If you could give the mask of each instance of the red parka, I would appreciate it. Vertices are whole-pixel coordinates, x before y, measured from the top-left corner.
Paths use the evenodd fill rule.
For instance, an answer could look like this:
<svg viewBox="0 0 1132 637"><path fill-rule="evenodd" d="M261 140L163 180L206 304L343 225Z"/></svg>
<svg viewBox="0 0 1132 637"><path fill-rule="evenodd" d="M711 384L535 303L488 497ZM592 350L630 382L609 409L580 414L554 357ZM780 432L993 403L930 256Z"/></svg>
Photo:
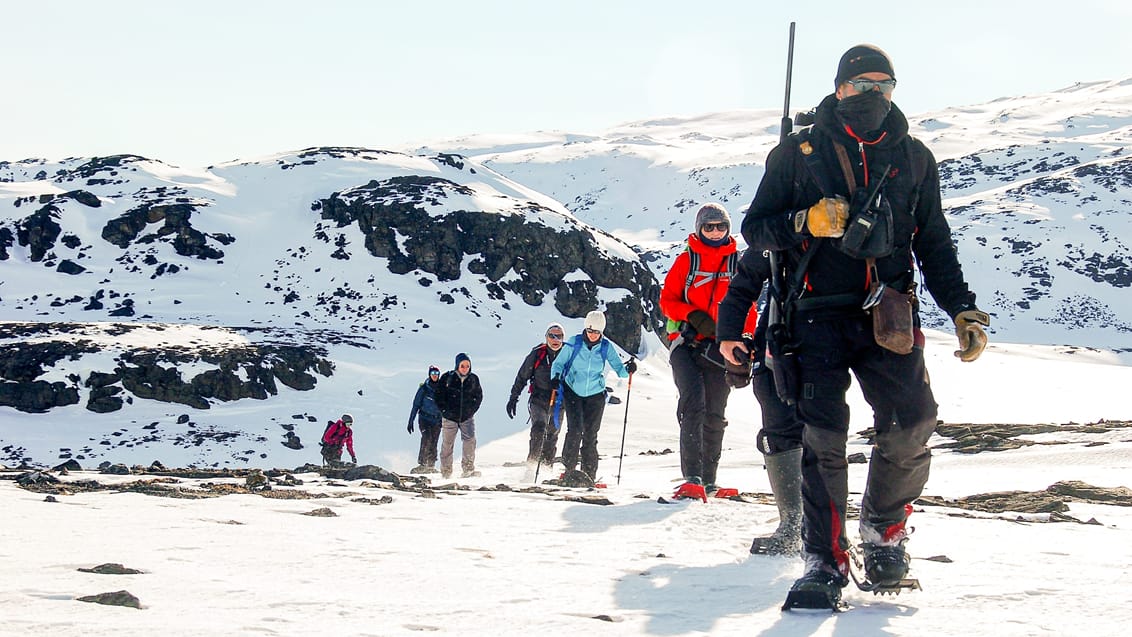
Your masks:
<svg viewBox="0 0 1132 637"><path fill-rule="evenodd" d="M727 243L718 247L709 246L702 241L698 233L693 233L688 236L686 250L679 255L666 276L660 296L660 307L669 324L668 340L675 340L680 332L681 323L686 321L689 314L695 310L705 311L715 322L717 318L719 304L726 294L733 274L729 267L738 261L731 256L737 253L737 244L734 238L729 237ZM752 306L745 322L744 333L753 333L757 322L757 310ZM689 282L688 276L691 263L690 251L700 256L697 271ZM703 336L697 334L696 339L703 340Z"/></svg>

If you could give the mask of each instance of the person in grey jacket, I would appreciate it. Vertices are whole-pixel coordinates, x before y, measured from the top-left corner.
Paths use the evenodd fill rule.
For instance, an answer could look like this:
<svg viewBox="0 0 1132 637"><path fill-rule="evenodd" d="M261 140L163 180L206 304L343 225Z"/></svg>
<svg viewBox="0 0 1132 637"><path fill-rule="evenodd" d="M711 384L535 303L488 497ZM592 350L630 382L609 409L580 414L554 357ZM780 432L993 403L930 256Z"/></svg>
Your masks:
<svg viewBox="0 0 1132 637"><path fill-rule="evenodd" d="M560 323L554 322L547 326L544 336L544 342L531 349L517 372L506 408L509 419L516 416L520 393L529 386L529 397L527 405L531 426L527 463L533 465L539 461L548 466L553 464L559 431L553 424L550 402L554 388L551 382L551 367L563 345L564 329Z"/></svg>

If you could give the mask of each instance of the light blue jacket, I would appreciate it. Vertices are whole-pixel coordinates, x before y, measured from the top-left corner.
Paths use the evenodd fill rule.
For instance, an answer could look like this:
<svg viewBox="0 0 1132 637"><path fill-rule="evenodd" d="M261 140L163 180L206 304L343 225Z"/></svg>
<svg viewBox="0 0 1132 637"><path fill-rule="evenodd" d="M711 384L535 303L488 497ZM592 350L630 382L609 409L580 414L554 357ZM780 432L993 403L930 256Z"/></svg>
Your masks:
<svg viewBox="0 0 1132 637"><path fill-rule="evenodd" d="M605 365L607 361L620 378L628 377L628 372L611 344L603 348L604 335L593 347L588 347L583 334L579 334L566 341L555 359L551 369L551 377L561 377L567 362L574 358L570 368L563 379L573 392L582 397L591 396L605 391ZM574 349L578 351L577 355L573 356ZM602 356L603 349L607 352Z"/></svg>

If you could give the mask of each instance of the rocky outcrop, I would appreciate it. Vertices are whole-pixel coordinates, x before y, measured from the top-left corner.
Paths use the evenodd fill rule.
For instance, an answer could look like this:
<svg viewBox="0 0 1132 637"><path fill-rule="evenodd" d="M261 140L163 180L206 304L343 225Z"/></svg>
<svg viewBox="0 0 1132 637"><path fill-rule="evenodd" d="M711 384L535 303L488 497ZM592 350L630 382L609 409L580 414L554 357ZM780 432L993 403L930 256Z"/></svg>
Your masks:
<svg viewBox="0 0 1132 637"><path fill-rule="evenodd" d="M623 260L604 251L591 232L575 222L557 230L535 220L533 213L552 213L531 202L510 215L472 210L457 210L438 216L429 210L451 197L474 195L472 189L442 178L426 176L402 176L366 184L323 199L316 204L322 218L342 227L355 224L365 237L365 249L373 256L387 259L390 272L403 274L418 270L433 274L440 281L455 281L468 274L461 270L467 256L472 257L467 266L471 274L484 276L489 295L504 300L510 292L530 305L540 305L549 293L553 293L556 308L567 317L578 318L599 307L598 289L625 290L624 298L608 305L608 336L628 351L637 352L640 346L640 326L658 332L661 321L658 306L659 285L651 272L638 260Z"/></svg>
<svg viewBox="0 0 1132 637"><path fill-rule="evenodd" d="M208 409L211 401L233 401L249 398L261 400L279 393L279 384L300 391L312 390L320 377L330 377L335 369L324 348L313 345L263 343L238 346L189 349L182 347L153 347L123 351L117 357L112 368L90 370L84 380L77 374L68 375L69 382L40 380L49 370L79 360L85 355L102 351L103 347L83 338L47 340L43 336L83 330L76 324L18 324L0 324L0 337L16 338L34 335L43 340L35 342L13 342L0 345L0 405L31 413L41 413L56 407L80 403L80 390L87 390L87 410L97 413L116 412L134 397L188 405L200 409ZM185 377L180 369L200 367L201 363L212 365L211 369ZM142 326L125 324L109 328L111 332L134 331Z"/></svg>

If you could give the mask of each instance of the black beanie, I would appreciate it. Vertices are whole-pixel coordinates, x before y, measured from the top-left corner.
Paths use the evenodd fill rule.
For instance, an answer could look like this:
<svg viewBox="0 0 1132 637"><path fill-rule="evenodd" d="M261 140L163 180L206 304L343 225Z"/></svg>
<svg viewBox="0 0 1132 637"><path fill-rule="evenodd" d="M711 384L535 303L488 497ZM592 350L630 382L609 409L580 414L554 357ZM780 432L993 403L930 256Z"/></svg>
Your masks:
<svg viewBox="0 0 1132 637"><path fill-rule="evenodd" d="M895 73L890 59L884 51L874 45L866 44L860 44L851 48L843 54L840 60L835 81L835 88L852 78L864 73L875 72L884 73L895 79Z"/></svg>

